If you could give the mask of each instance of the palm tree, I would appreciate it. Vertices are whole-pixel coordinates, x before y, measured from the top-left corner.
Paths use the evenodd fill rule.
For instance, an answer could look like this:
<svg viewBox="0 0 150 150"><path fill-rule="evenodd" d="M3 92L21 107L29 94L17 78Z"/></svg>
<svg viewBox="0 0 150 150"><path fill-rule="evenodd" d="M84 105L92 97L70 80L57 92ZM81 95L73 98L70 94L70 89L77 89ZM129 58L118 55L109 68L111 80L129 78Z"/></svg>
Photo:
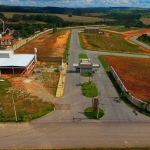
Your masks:
<svg viewBox="0 0 150 150"><path fill-rule="evenodd" d="M89 79L89 81L91 81L90 78L92 78L94 76L93 72L87 72Z"/></svg>
<svg viewBox="0 0 150 150"><path fill-rule="evenodd" d="M93 81L89 80L88 82L90 89L90 95L92 91L92 89Z"/></svg>

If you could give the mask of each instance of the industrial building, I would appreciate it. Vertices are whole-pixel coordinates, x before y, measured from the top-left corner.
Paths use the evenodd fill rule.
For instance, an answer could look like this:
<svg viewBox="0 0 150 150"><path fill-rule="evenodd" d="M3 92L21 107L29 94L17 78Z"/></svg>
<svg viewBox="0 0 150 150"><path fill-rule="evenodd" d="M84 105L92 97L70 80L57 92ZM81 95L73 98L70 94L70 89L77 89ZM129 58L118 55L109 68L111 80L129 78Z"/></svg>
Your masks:
<svg viewBox="0 0 150 150"><path fill-rule="evenodd" d="M28 75L33 69L37 60L36 53L34 54L14 54L14 51L0 51L0 75L9 74L15 74Z"/></svg>

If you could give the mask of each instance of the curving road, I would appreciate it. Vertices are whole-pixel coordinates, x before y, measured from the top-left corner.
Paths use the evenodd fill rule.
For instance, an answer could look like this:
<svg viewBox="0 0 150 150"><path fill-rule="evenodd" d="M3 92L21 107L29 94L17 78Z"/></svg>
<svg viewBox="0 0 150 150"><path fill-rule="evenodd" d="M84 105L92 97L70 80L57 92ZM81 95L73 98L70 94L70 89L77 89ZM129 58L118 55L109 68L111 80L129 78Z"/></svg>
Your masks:
<svg viewBox="0 0 150 150"><path fill-rule="evenodd" d="M139 45L141 45L141 46L150 50L150 46L144 43L137 40L137 38L140 36L133 36L135 37L131 37L130 40Z"/></svg>
<svg viewBox="0 0 150 150"><path fill-rule="evenodd" d="M86 53L91 60L95 63L99 63L97 56L102 53L86 51L80 48L77 30L73 30L72 33L70 50L68 70L65 87L64 96L56 101L56 110L50 114L29 123L24 123L0 124L0 128L1 132L0 137L0 148L63 148L96 147L117 147L150 146L150 128L149 124L150 122L150 118L138 113L137 115L121 100L116 101L117 93L111 82L107 76L102 66L100 68L96 73L93 79L95 83L96 83L101 94L100 97L100 102L99 106L105 111L105 116L100 120L90 120L85 117L83 113L85 108L91 106L91 99L86 97L82 96L81 91L81 83L82 83L88 80L82 77L77 73L71 73L70 70L72 70L72 64L78 62L78 54L82 52ZM146 57L144 56L138 55L136 57ZM124 55L122 54L116 53L116 55ZM135 57L134 54L129 56Z"/></svg>

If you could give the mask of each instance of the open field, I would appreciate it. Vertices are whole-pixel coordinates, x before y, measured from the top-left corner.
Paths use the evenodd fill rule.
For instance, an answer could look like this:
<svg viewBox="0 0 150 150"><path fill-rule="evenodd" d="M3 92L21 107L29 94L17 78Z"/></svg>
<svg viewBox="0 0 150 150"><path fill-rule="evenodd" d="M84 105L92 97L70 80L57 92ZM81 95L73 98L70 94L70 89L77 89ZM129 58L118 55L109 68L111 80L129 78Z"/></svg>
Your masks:
<svg viewBox="0 0 150 150"><path fill-rule="evenodd" d="M12 94L10 93L14 93L13 96L15 103L17 113L18 121L22 122L23 121L30 121L30 120L38 118L50 112L54 109L53 102L54 104L56 100L55 96L59 78L59 72L55 71L61 63L53 62L40 62L38 61L35 67L35 69L40 68L42 68L42 72L32 74L27 77L20 76L16 75L7 76L4 78L5 82L0 82L0 103L4 109L3 108L2 115L0 115L0 122L6 122L15 121L15 119L12 100Z"/></svg>
<svg viewBox="0 0 150 150"><path fill-rule="evenodd" d="M3 108L3 109L0 116L0 122L14 122L16 121L14 113L14 105L15 103L16 111L17 121L21 122L24 121L30 121L33 119L35 119L47 114L48 113L52 111L53 111L54 107L52 103L49 102L51 101L43 101L44 97L43 98L39 97L33 93L32 92L30 93L26 88L26 84L28 84L30 80L31 79L27 79L18 77L19 78L15 77L8 80L9 79L3 79L5 80L4 82L0 82L0 103ZM31 87L37 92L39 92L37 88L36 90L36 87ZM13 101L14 99L14 103L13 105Z"/></svg>
<svg viewBox="0 0 150 150"><path fill-rule="evenodd" d="M149 33L150 31L149 29L133 30L124 31L124 32L117 31L118 27L117 26L116 29L117 30L104 31L104 35L100 34L87 34L81 33L80 38L82 48L87 49L101 51L121 52L134 53L150 53L150 51L149 50L138 45L137 45L131 41L130 42L130 37L135 36L141 35L147 33ZM110 29L113 28L111 29L115 28L115 27L110 27Z"/></svg>
<svg viewBox="0 0 150 150"><path fill-rule="evenodd" d="M146 25L150 25L150 18L141 18L140 20Z"/></svg>
<svg viewBox="0 0 150 150"><path fill-rule="evenodd" d="M105 56L103 57L106 62L114 68L117 73L124 84L125 86L132 95L139 99L150 103L150 91L149 93L150 85L150 64L150 60L148 59L133 58L123 57L107 56Z"/></svg>
<svg viewBox="0 0 150 150"><path fill-rule="evenodd" d="M65 51L67 42L70 34L70 30L61 30L56 33L57 34L52 34L51 32L45 33L39 36L28 43L15 51L15 53L34 53L34 48L36 47L38 51L37 54L38 57L63 57L64 51Z"/></svg>
<svg viewBox="0 0 150 150"><path fill-rule="evenodd" d="M127 28L124 27L126 26L109 26L105 29L110 30L111 30L119 32L123 32L135 30L143 30L143 29L135 27ZM103 30L103 29L102 28L102 30Z"/></svg>
<svg viewBox="0 0 150 150"><path fill-rule="evenodd" d="M57 16L61 18L65 21L70 21L85 22L94 22L103 21L104 19L103 18L93 17L80 16L72 15L72 17L68 17L68 14L57 14L43 13L25 13L11 12L3 12L5 16L5 17L10 18L12 18L13 14L19 14L34 15L53 15Z"/></svg>
<svg viewBox="0 0 150 150"><path fill-rule="evenodd" d="M101 51L119 52L136 53L146 53L150 52L148 50L144 50L140 47L134 44L130 43L125 40L124 39L124 35L113 33L107 32L106 31L104 35L92 34L87 34L81 33L82 39L84 44L87 49Z"/></svg>

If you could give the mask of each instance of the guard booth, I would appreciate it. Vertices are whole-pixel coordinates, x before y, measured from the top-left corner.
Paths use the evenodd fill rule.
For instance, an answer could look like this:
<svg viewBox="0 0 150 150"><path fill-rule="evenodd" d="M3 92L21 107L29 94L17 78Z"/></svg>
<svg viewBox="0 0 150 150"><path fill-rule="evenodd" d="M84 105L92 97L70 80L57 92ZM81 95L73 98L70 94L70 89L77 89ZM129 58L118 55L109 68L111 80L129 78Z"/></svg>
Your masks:
<svg viewBox="0 0 150 150"><path fill-rule="evenodd" d="M91 59L80 59L80 60L78 64L76 63L77 64L73 64L73 70L76 72L84 73L89 72L93 72L94 67L95 68L99 68L101 66L98 64L91 64L93 63L89 60Z"/></svg>

